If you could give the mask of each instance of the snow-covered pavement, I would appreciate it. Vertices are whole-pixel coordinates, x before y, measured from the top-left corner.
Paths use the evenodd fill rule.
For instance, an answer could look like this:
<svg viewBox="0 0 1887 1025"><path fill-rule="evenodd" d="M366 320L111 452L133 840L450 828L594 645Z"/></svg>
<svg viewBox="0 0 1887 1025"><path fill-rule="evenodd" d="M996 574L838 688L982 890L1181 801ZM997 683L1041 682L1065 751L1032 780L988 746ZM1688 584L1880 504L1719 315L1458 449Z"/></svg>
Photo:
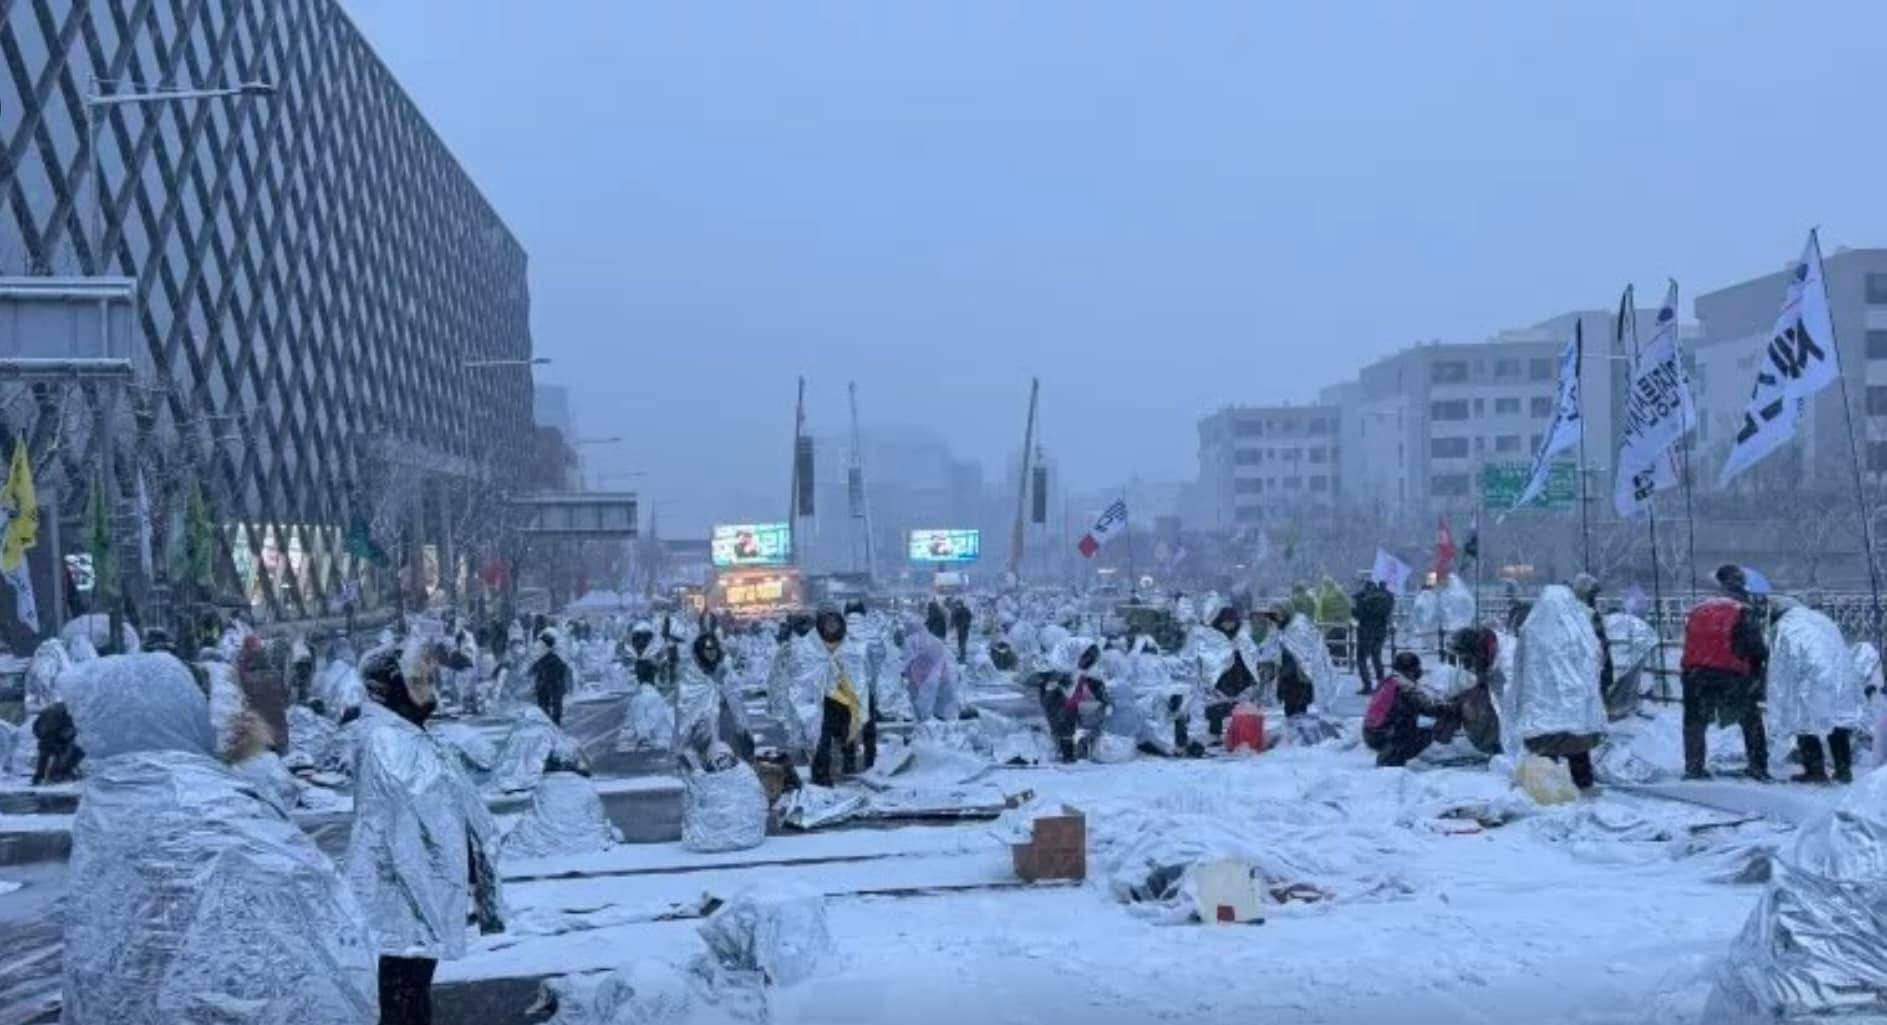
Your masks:
<svg viewBox="0 0 1887 1025"><path fill-rule="evenodd" d="M680 965L702 950L693 920L648 921L696 905L702 896L813 890L826 894L836 951L812 979L772 992L775 1022L1110 1022L1603 1023L1696 1021L1708 988L1708 973L1752 908L1759 888L1749 883L1790 826L1702 805L1616 790L1566 806L1538 808L1485 769L1376 770L1366 751L1325 748L1276 751L1250 759L998 771L992 779L1007 791L1033 790L1037 800L1000 824L774 837L757 850L707 857L660 845L507 866L514 932L481 940L468 960L440 966L441 984L578 972L649 959ZM1272 906L1262 926L1163 925L1172 912L1122 899L1150 864L1230 854L1259 865L1274 888L1295 884L1323 899ZM1007 839L1029 814L1067 802L1089 815L1089 882L1075 887L1018 888L1008 868Z"/></svg>

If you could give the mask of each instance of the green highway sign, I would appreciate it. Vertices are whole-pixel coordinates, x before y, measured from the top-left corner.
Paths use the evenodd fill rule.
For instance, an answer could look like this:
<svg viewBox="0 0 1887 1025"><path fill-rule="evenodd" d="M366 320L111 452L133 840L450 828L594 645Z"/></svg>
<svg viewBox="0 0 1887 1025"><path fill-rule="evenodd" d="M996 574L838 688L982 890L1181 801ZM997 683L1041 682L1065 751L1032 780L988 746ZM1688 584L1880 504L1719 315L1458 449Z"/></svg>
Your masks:
<svg viewBox="0 0 1887 1025"><path fill-rule="evenodd" d="M1526 487L1532 468L1531 462L1486 463L1482 470L1482 488L1486 507L1491 510L1504 510L1512 507ZM1526 507L1566 510L1575 508L1578 497L1577 466L1572 461L1557 461L1551 465L1545 487Z"/></svg>

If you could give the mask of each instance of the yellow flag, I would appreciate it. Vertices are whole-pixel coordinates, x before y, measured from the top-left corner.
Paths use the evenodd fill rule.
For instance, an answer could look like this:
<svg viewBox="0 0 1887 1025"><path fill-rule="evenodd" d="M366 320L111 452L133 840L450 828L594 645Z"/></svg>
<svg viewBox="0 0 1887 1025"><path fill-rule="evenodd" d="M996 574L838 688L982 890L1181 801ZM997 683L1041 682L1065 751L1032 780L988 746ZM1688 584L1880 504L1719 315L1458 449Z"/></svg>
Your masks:
<svg viewBox="0 0 1887 1025"><path fill-rule="evenodd" d="M848 743L857 740L861 734L864 724L862 713L863 705L846 671L843 659L835 651L830 654L835 679L828 697L846 707L851 712L848 733Z"/></svg>
<svg viewBox="0 0 1887 1025"><path fill-rule="evenodd" d="M26 551L37 544L39 515L28 452L23 440L17 440L4 490L0 492L0 505L9 515L3 540L0 544L0 569L10 573L18 569Z"/></svg>

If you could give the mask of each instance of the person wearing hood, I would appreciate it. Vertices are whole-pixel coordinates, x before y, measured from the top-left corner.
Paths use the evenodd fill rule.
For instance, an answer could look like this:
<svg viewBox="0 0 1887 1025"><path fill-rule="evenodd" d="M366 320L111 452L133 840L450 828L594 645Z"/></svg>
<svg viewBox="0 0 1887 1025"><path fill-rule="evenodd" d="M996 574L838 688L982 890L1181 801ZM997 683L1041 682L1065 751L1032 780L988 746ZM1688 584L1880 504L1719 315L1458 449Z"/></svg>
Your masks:
<svg viewBox="0 0 1887 1025"><path fill-rule="evenodd" d="M363 708L354 775L354 815L346 860L346 879L368 913L378 941L381 1022L430 1025L432 977L438 961L457 959L465 953L468 914L484 934L503 931L503 901L497 869L500 835L480 794L464 773L459 756L424 728L437 706L435 667L421 654L404 655L398 647L382 647L363 658L361 670L371 701Z"/></svg>
<svg viewBox="0 0 1887 1025"><path fill-rule="evenodd" d="M849 775L856 772L859 747L870 712L862 649L846 645L846 619L837 611L829 608L820 611L814 621L821 655L807 669L813 687L822 697L821 723L818 741L811 763L811 777L815 785L830 787L835 780L832 763L834 747L839 748L842 774Z"/></svg>
<svg viewBox="0 0 1887 1025"><path fill-rule="evenodd" d="M1450 646L1458 666L1472 675L1475 682L1452 700L1456 715L1473 746L1480 752L1491 756L1502 752L1501 725L1496 703L1505 691L1506 681L1499 662L1499 636L1490 628L1477 626L1456 631L1451 637Z"/></svg>
<svg viewBox="0 0 1887 1025"><path fill-rule="evenodd" d="M1799 783L1826 783L1830 781L1829 762L1831 755L1834 782L1852 783L1853 734L1863 720L1863 700L1852 657L1837 625L1825 614L1804 604L1778 600L1770 603L1774 632L1767 672L1767 707L1781 738L1794 737L1803 771L1792 779Z"/></svg>
<svg viewBox="0 0 1887 1025"><path fill-rule="evenodd" d="M818 657L817 640L813 636L813 616L797 611L780 624L776 637L776 645L766 681L769 712L785 733L785 747L799 756L809 758L817 739L816 733L820 704L818 693L802 690L803 683L809 679L808 669Z"/></svg>
<svg viewBox="0 0 1887 1025"><path fill-rule="evenodd" d="M1604 617L1597 608L1601 587L1599 580L1591 574L1582 572L1575 576L1572 583L1573 595L1589 610L1592 627L1599 641L1601 657L1601 695L1610 694L1616 686L1614 660Z"/></svg>
<svg viewBox="0 0 1887 1025"><path fill-rule="evenodd" d="M1062 762L1071 763L1086 755L1085 747L1077 745L1077 732L1085 726L1091 737L1111 711L1112 704L1101 664L1102 651L1099 645L1088 637L1074 637L1065 642L1055 656L1055 670L1045 679L1041 697L1043 709Z"/></svg>
<svg viewBox="0 0 1887 1025"><path fill-rule="evenodd" d="M844 616L846 630L844 643L850 650L850 657L864 667L864 698L868 710L862 732L863 768L868 770L876 764L879 721L886 703L881 701L881 675L887 652L883 639L873 628L862 603L853 602L846 605Z"/></svg>
<svg viewBox="0 0 1887 1025"><path fill-rule="evenodd" d="M663 675L662 671L667 652L666 646L657 643L656 630L652 623L644 619L633 623L623 640L617 656L630 668L632 676L638 684L655 687Z"/></svg>
<svg viewBox="0 0 1887 1025"><path fill-rule="evenodd" d="M1713 719L1721 726L1740 725L1748 759L1747 775L1766 782L1768 749L1763 710L1763 680L1769 656L1762 618L1747 590L1745 573L1738 565L1723 565L1714 576L1723 593L1702 602L1690 612L1686 622L1682 660L1684 771L1686 779L1706 779L1706 733Z"/></svg>
<svg viewBox="0 0 1887 1025"><path fill-rule="evenodd" d="M1360 694L1370 694L1378 682L1384 678L1383 648L1386 644L1395 604L1394 597L1383 583L1373 580L1367 572L1358 575L1362 578L1360 587L1352 599L1352 610L1356 623L1356 662L1361 684Z"/></svg>
<svg viewBox="0 0 1887 1025"><path fill-rule="evenodd" d="M1544 589L1522 628L1517 651L1514 707L1517 713L1517 734L1530 754L1566 761L1574 784L1584 791L1594 786L1591 753L1603 736L1607 720L1600 685L1603 649L1591 623L1591 612L1566 585L1550 585Z"/></svg>
<svg viewBox="0 0 1887 1025"><path fill-rule="evenodd" d="M962 598L957 598L952 601L949 612L950 626L955 636L957 649L957 663L964 666L967 662L967 642L973 622L973 615L969 606Z"/></svg>
<svg viewBox="0 0 1887 1025"><path fill-rule="evenodd" d="M678 756L692 752L698 764L706 764L710 749L717 744L724 745L743 761L750 761L755 751L755 744L740 694L727 672L725 650L717 630L705 627L697 632L690 644L690 656L684 659L678 681L675 750Z"/></svg>
<svg viewBox="0 0 1887 1025"><path fill-rule="evenodd" d="M81 1024L154 1025L209 1021L246 1025L368 1025L377 1019L376 952L367 914L334 865L275 801L218 759L208 703L189 669L170 654L139 654L93 661L75 671L64 691L91 766L73 824L64 912L62 1021Z"/></svg>
<svg viewBox="0 0 1887 1025"><path fill-rule="evenodd" d="M569 691L572 675L570 667L559 648L557 632L547 628L538 633L539 650L530 670L533 684L533 693L536 704L554 724L561 727L564 700Z"/></svg>
<svg viewBox="0 0 1887 1025"><path fill-rule="evenodd" d="M1433 583L1425 581L1413 600L1410 614L1411 649L1419 653L1425 651L1434 652L1439 650L1441 633L1443 629L1440 596Z"/></svg>
<svg viewBox="0 0 1887 1025"><path fill-rule="evenodd" d="M1315 681L1300 655L1291 645L1283 643L1286 634L1294 621L1303 615L1293 604L1279 603L1267 612L1267 617L1279 638L1276 692L1288 719L1306 714L1316 699Z"/></svg>
<svg viewBox="0 0 1887 1025"><path fill-rule="evenodd" d="M1208 603L1206 622L1189 633L1184 659L1196 673L1198 704L1203 712L1210 737L1222 737L1225 722L1238 700L1258 700L1259 651L1251 637L1245 620L1236 607Z"/></svg>
<svg viewBox="0 0 1887 1025"><path fill-rule="evenodd" d="M1411 652L1399 652L1393 657L1391 675L1385 678L1369 704L1363 720L1363 738L1366 746L1377 754L1377 767L1401 767L1419 755L1438 739L1438 732L1447 729L1441 725L1453 712L1447 703L1434 700L1420 685L1423 669L1420 657ZM1424 716L1437 719L1436 726L1422 726Z"/></svg>
<svg viewBox="0 0 1887 1025"><path fill-rule="evenodd" d="M905 661L903 676L911 697L913 713L918 722L956 719L959 713L954 668L942 640L913 620L907 626L904 655Z"/></svg>

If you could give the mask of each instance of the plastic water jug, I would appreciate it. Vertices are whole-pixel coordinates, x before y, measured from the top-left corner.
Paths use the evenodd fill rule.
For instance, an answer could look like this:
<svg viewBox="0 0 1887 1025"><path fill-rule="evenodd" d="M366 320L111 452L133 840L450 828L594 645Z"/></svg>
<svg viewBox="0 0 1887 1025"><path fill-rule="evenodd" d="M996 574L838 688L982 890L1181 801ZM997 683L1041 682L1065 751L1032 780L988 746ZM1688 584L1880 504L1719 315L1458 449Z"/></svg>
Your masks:
<svg viewBox="0 0 1887 1025"><path fill-rule="evenodd" d="M1266 748L1265 727L1263 711L1250 703L1240 703L1231 713L1225 734L1225 747L1228 752L1248 750L1254 753L1262 753Z"/></svg>

